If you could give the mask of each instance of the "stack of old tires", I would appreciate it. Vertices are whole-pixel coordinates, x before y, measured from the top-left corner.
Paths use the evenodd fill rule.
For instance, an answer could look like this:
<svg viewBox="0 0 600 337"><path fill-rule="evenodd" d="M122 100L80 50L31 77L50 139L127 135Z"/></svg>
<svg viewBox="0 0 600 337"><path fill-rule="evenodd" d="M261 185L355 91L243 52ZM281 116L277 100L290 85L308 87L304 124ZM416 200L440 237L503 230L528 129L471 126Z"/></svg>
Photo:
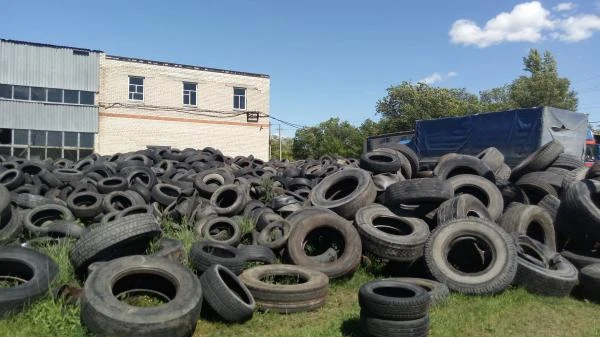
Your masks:
<svg viewBox="0 0 600 337"><path fill-rule="evenodd" d="M98 335L124 336L136 333L181 336L190 336L201 314L213 315L226 322L242 322L251 318L255 309L289 313L317 309L326 304L330 280L351 277L366 256L394 266L424 266L426 279L399 280L425 289L431 302L441 302L449 290L474 295L495 294L515 284L537 293L558 296L570 295L581 269L580 291L585 298L598 299L600 222L600 165L587 169L579 159L564 152L560 143L552 140L511 170L500 151L491 147L476 155L447 154L435 161L421 161L409 147L397 144L363 153L360 159L324 157L293 162L263 161L251 156L228 157L215 149L149 149L107 156L93 155L75 162L64 159L35 161L0 156L0 263L0 277L16 277L31 289L20 294L15 288L0 289L14 296L13 312L45 293L58 271L51 259L34 249L38 246L75 240L68 258L83 289L81 322ZM425 313L401 309L415 297L428 297L413 289L414 295L377 294L378 287L361 300L363 325L370 335L426 334L429 325ZM126 304L123 299L140 294L158 296L163 304L151 310ZM191 250L163 233L180 229L195 235ZM394 313L379 313L381 295Z"/></svg>
<svg viewBox="0 0 600 337"><path fill-rule="evenodd" d="M366 335L377 337L395 336L402 337L423 337L428 335L429 329L429 320L428 311L430 303L430 296L422 287L392 279L386 280L377 280L367 283L360 287L358 297L360 308L360 327Z"/></svg>

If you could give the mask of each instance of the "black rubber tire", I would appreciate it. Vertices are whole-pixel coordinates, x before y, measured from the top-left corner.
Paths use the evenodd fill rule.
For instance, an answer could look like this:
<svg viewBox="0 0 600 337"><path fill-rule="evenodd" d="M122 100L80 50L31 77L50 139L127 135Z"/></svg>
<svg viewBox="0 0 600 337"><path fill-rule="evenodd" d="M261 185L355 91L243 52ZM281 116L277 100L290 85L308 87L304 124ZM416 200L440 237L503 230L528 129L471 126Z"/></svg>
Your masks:
<svg viewBox="0 0 600 337"><path fill-rule="evenodd" d="M428 336L429 330L429 315L415 320L407 321L387 320L369 316L369 314L363 311L361 311L359 320L360 328L367 336L374 337L388 337L392 336L415 337L424 337Z"/></svg>
<svg viewBox="0 0 600 337"><path fill-rule="evenodd" d="M126 190L128 186L128 182L125 177L117 176L111 176L98 181L97 186L98 192L102 194L107 194L114 191L122 191Z"/></svg>
<svg viewBox="0 0 600 337"><path fill-rule="evenodd" d="M581 269L579 275L579 290L582 296L585 298L598 303L600 302L600 264L591 264Z"/></svg>
<svg viewBox="0 0 600 337"><path fill-rule="evenodd" d="M375 149L375 150L368 152L363 153L360 158L360 167L364 169L372 172L376 174L381 173L393 173L397 172L401 169L402 165L402 161L400 156L404 156L398 152L392 153L394 152L383 151Z"/></svg>
<svg viewBox="0 0 600 337"><path fill-rule="evenodd" d="M142 205L146 204L143 198L138 194L132 191L114 191L104 196L102 203L102 208L104 213L110 213L116 211L121 211L125 209L133 206Z"/></svg>
<svg viewBox="0 0 600 337"><path fill-rule="evenodd" d="M404 217L398 216L384 206L377 204L373 204L361 208L356 214L355 221L355 225L362 240L362 244L364 249L379 257L394 261L409 262L413 261L423 256L423 249L429 235L429 228L426 222L418 218Z"/></svg>
<svg viewBox="0 0 600 337"><path fill-rule="evenodd" d="M226 322L232 322L241 323L250 319L252 316L256 306L255 300L249 290L239 279L236 275L226 268L220 265L213 265L200 276L200 282L202 286L204 301Z"/></svg>
<svg viewBox="0 0 600 337"><path fill-rule="evenodd" d="M238 248L239 255L243 258L245 262L261 262L267 264L273 264L277 263L277 257L274 252L270 248L260 245L253 244L251 245L239 245Z"/></svg>
<svg viewBox="0 0 600 337"><path fill-rule="evenodd" d="M66 206L65 202L59 199L54 199L45 197L45 196L28 193L21 193L15 194L17 193L12 192L10 198L12 203L17 206L23 208L27 208L29 209L48 204L55 204L59 205Z"/></svg>
<svg viewBox="0 0 600 337"><path fill-rule="evenodd" d="M499 170L494 171L494 176L495 174L496 181L502 180L506 180L510 179L511 171L510 167L507 165L506 164L502 164Z"/></svg>
<svg viewBox="0 0 600 337"><path fill-rule="evenodd" d="M291 313L305 311L315 310L323 306L327 299L329 283L329 278L323 273L316 270L295 265L277 264L254 267L246 270L240 276L241 280L251 292L256 302L259 309L273 311L281 313ZM277 276L283 276L294 277L306 282L295 284L268 283L262 280Z"/></svg>
<svg viewBox="0 0 600 337"><path fill-rule="evenodd" d="M563 250L560 254L568 260L579 269L581 269L589 265L594 264L600 264L600 253L596 251L573 250L572 250Z"/></svg>
<svg viewBox="0 0 600 337"><path fill-rule="evenodd" d="M22 171L12 168L14 169L9 169L4 171L0 173L0 184L4 185L8 190L13 190L25 183L25 178Z"/></svg>
<svg viewBox="0 0 600 337"><path fill-rule="evenodd" d="M567 153L561 153L551 165L551 167L564 168L562 169L573 170L585 166L585 165L582 159L574 155Z"/></svg>
<svg viewBox="0 0 600 337"><path fill-rule="evenodd" d="M557 230L568 236L585 236L592 241L600 241L600 210L595 201L600 195L600 181L592 180L582 180L571 185L564 193L561 199L562 201L556 219Z"/></svg>
<svg viewBox="0 0 600 337"><path fill-rule="evenodd" d="M457 175L445 180L451 184L455 195L470 194L477 198L487 207L491 220L495 221L501 216L504 209L504 203L502 194L495 184L484 178L479 176L466 174L462 175Z"/></svg>
<svg viewBox="0 0 600 337"><path fill-rule="evenodd" d="M359 304L362 310L368 313L369 316L387 320L404 321L418 319L426 316L429 310L430 300L429 294L422 287L408 283L404 283L396 280L385 279L387 280L375 280L364 284L359 288L358 297Z"/></svg>
<svg viewBox="0 0 600 337"><path fill-rule="evenodd" d="M314 187L311 192L310 199L312 205L319 207L330 209L341 216L347 219L353 219L356 212L362 207L375 201L376 195L376 189L371 177L367 171L355 168L349 168L334 173L326 177Z"/></svg>
<svg viewBox="0 0 600 337"><path fill-rule="evenodd" d="M12 209L10 206L2 212L2 216L0 218L0 246L11 242L17 239L22 232L24 226L19 213L16 209Z"/></svg>
<svg viewBox="0 0 600 337"><path fill-rule="evenodd" d="M432 280L422 278L402 277L397 278L389 278L389 280L396 280L401 282L413 284L421 287L429 293L430 297L430 306L432 307L436 305L444 303L447 299L450 294L450 290L445 284Z"/></svg>
<svg viewBox="0 0 600 337"><path fill-rule="evenodd" d="M229 218L225 217L216 217L207 221L202 228L202 235L204 239L210 241L232 246L237 246L241 239L242 234L238 223ZM226 231L226 235L222 236L220 235L222 231Z"/></svg>
<svg viewBox="0 0 600 337"><path fill-rule="evenodd" d="M552 219L549 213L541 207L534 205L514 204L506 210L506 211L498 221L498 224L508 232L522 235L526 235L536 240L549 247L551 250L556 251L556 236Z"/></svg>
<svg viewBox="0 0 600 337"><path fill-rule="evenodd" d="M81 302L81 309L80 318L83 325L97 336L137 336L160 337L164 336L183 337L188 337L193 334L202 309L202 294L200 282L196 276L183 266L164 258L137 255L120 258L101 265L91 273L84 286ZM167 303L151 308L133 306L121 301L116 297L120 292L133 291L140 293L149 292L170 299Z"/></svg>
<svg viewBox="0 0 600 337"><path fill-rule="evenodd" d="M151 193L153 200L157 202L161 205L165 207L175 202L177 198L181 196L182 192L181 188L175 185L171 184L162 183L158 183L153 186Z"/></svg>
<svg viewBox="0 0 600 337"><path fill-rule="evenodd" d="M50 285L58 273L59 269L58 265L48 256L35 250L16 246L4 246L0 248L0 279L7 280L20 280L22 283L14 287L4 287L0 288L0 317L5 317L14 313L20 312L22 309L48 293Z"/></svg>
<svg viewBox="0 0 600 337"><path fill-rule="evenodd" d="M489 147L480 152L475 156L483 162L494 172L496 172L500 170L504 164L504 156L497 148L493 147Z"/></svg>
<svg viewBox="0 0 600 337"><path fill-rule="evenodd" d="M228 184L220 187L213 193L210 199L210 203L211 205L219 215L226 216L231 216L239 214L243 211L246 204L250 199L249 192L246 186L244 186L233 184Z"/></svg>
<svg viewBox="0 0 600 337"><path fill-rule="evenodd" d="M148 214L136 214L112 221L92 230L81 237L75 244L69 255L70 261L79 277L85 275L87 268L91 263L101 261L108 261L120 257L145 253L150 242L159 235L161 234L161 229L155 217Z"/></svg>
<svg viewBox="0 0 600 337"><path fill-rule="evenodd" d="M568 296L576 285L578 281L578 272L574 265L562 256L546 246L526 236L519 236L517 242L519 255L518 260L518 269L513 283L522 286L530 292L548 296ZM530 258L524 258L524 255L535 254L539 262L533 263ZM529 248L526 250L522 249L525 247Z"/></svg>
<svg viewBox="0 0 600 337"><path fill-rule="evenodd" d="M541 207L547 211L551 218L554 225L554 223L561 203L560 199L555 196L550 195L546 195L538 202L537 206Z"/></svg>
<svg viewBox="0 0 600 337"><path fill-rule="evenodd" d="M26 230L31 234L35 236L45 236L48 232L47 225L53 221L58 220L74 220L74 216L69 209L63 206L51 204L40 206L26 212L23 218L23 224Z"/></svg>
<svg viewBox="0 0 600 337"><path fill-rule="evenodd" d="M392 184L386 190L384 196L385 204L389 206L397 206L401 204L441 203L453 197L455 195L451 184L446 181L435 178L417 178L415 179L407 180Z"/></svg>
<svg viewBox="0 0 600 337"><path fill-rule="evenodd" d="M57 221L53 221L50 225L47 226L47 236L55 238L69 237L72 238L79 238L88 232L90 230L78 224L74 221L62 220Z"/></svg>
<svg viewBox="0 0 600 337"><path fill-rule="evenodd" d="M237 248L209 241L201 241L192 244L189 254L189 259L190 263L197 273L201 274L214 264L222 265L238 275L242 273L244 269L245 261L244 256L242 256Z"/></svg>
<svg viewBox="0 0 600 337"><path fill-rule="evenodd" d="M470 194L461 194L442 203L436 210L436 218L438 226L455 219L463 219L469 217L475 217L493 221L487 207L477 198Z"/></svg>
<svg viewBox="0 0 600 337"><path fill-rule="evenodd" d="M235 178L234 174L230 170L223 168L214 168L199 172L196 176L194 182L194 186L200 193L203 197L210 198L215 191L221 186L229 184L232 184Z"/></svg>
<svg viewBox="0 0 600 337"><path fill-rule="evenodd" d="M59 168L61 169L56 169L51 172L57 177L55 178L57 178L64 183L67 183L79 181L84 177L83 172L77 169L73 168Z"/></svg>
<svg viewBox="0 0 600 337"><path fill-rule="evenodd" d="M536 204L545 196L548 195L558 196L562 190L563 177L552 172L531 172L520 177L516 184L518 186L526 193L531 203Z"/></svg>
<svg viewBox="0 0 600 337"><path fill-rule="evenodd" d="M279 250L285 247L289 238L291 230L291 224L287 220L283 219L281 220L272 222L260 231L260 233L257 239L258 244L269 248L275 251ZM277 229L281 231L281 237L274 237L270 234Z"/></svg>
<svg viewBox="0 0 600 337"><path fill-rule="evenodd" d="M454 220L436 228L431 234L426 244L424 254L427 267L436 280L445 284L452 290L466 294L479 295L499 293L508 287L514 279L517 269L517 257L515 244L513 238L501 228L492 222L476 218ZM479 272L471 273L462 271L451 265L455 262L450 261L449 255L452 251L451 246L462 238L471 240L475 238L484 243L492 250L494 255L486 268ZM461 261L474 261L465 258ZM486 264L484 259L482 265Z"/></svg>
<svg viewBox="0 0 600 337"><path fill-rule="evenodd" d="M339 216L327 214L314 214L301 220L293 227L287 242L287 253L292 263L314 269L323 272L330 278L337 278L350 275L357 269L360 263L362 254L362 245L360 236L356 229L348 222ZM310 234L317 234L322 230L331 230L338 233L342 237L343 243L343 251L341 255L338 254L338 259L332 262L326 263L320 263L312 259L307 254L304 247Z"/></svg>
<svg viewBox="0 0 600 337"><path fill-rule="evenodd" d="M482 161L478 158L474 156L458 154L442 156L433 171L435 176L440 179L444 180L459 174L471 174L483 177L495 183L495 179L494 172Z"/></svg>
<svg viewBox="0 0 600 337"><path fill-rule="evenodd" d="M72 193L67 200L67 206L76 217L84 219L89 219L93 218L102 213L102 206L103 196L97 193L88 191L84 191L82 192Z"/></svg>
<svg viewBox="0 0 600 337"><path fill-rule="evenodd" d="M416 153L409 147L403 144L395 143L383 143L380 148L390 148L395 150L399 152L404 155L409 162L411 167L411 178L415 178L419 170L419 159ZM405 177L408 178L410 177Z"/></svg>
<svg viewBox="0 0 600 337"><path fill-rule="evenodd" d="M512 169L511 178L512 181L516 181L523 175L531 172L542 171L548 167L557 159L560 154L564 152L564 148L560 142L556 140L554 140L545 144L525 158L525 159Z"/></svg>

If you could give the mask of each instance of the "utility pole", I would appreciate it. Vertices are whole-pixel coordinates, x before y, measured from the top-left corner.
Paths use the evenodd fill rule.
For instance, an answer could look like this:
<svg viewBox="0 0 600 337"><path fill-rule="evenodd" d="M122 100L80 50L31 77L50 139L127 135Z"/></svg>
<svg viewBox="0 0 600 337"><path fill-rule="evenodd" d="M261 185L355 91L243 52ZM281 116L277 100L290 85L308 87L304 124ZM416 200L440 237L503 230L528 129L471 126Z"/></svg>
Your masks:
<svg viewBox="0 0 600 337"><path fill-rule="evenodd" d="M282 148L281 131L281 124L279 124L278 134L279 134L279 159L281 162L282 158Z"/></svg>

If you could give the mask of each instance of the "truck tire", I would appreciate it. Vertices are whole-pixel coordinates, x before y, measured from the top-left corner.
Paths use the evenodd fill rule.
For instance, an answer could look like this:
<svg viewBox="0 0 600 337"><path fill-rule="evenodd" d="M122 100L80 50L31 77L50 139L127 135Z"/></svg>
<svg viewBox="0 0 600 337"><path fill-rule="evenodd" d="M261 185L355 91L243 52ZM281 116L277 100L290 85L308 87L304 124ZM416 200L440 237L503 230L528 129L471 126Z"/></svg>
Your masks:
<svg viewBox="0 0 600 337"><path fill-rule="evenodd" d="M0 279L7 281L10 280L21 282L18 286L0 288L0 317L5 317L10 314L18 312L39 298L47 294L50 285L58 273L59 267L50 257L32 249L24 248L16 246L5 246L0 248Z"/></svg>
<svg viewBox="0 0 600 337"><path fill-rule="evenodd" d="M268 310L283 313L291 313L305 311L315 310L323 306L327 299L329 279L325 274L316 270L294 265L278 264L253 267L246 270L239 276L241 280L251 292L260 310ZM300 281L299 283L287 283L277 282L277 277L283 277L294 278Z"/></svg>
<svg viewBox="0 0 600 337"><path fill-rule="evenodd" d="M370 174L365 170L353 168L349 168L334 173L326 177L313 188L310 196L310 200L313 205L319 207L328 208L343 217L350 220L360 208L375 201L376 195L376 190Z"/></svg>
<svg viewBox="0 0 600 337"><path fill-rule="evenodd" d="M384 196L385 204L392 207L402 204L409 204L411 205L425 203L441 203L453 197L455 195L451 184L446 181L435 178L417 178L415 179L407 180L392 184L386 190Z"/></svg>
<svg viewBox="0 0 600 337"><path fill-rule="evenodd" d="M560 154L564 152L564 148L560 142L556 140L552 140L544 145L528 156L521 162L517 166L512 169L511 178L512 181L516 181L523 175L527 173L544 170L548 167L557 159Z"/></svg>
<svg viewBox="0 0 600 337"><path fill-rule="evenodd" d="M377 149L375 150L363 153L360 158L360 167L364 169L372 172L376 174L379 173L393 173L397 172L401 169L402 165L402 161L400 157L401 156L405 159L403 155L398 152L392 153L394 152L382 151Z"/></svg>
<svg viewBox="0 0 600 337"><path fill-rule="evenodd" d="M70 210L63 206L51 204L40 206L26 212L23 218L23 223L26 230L31 234L35 236L45 236L48 232L47 225L53 221L58 220L75 220Z"/></svg>
<svg viewBox="0 0 600 337"><path fill-rule="evenodd" d="M481 201L471 194L461 194L450 199L442 203L436 210L436 218L438 226L440 226L450 221L457 219L463 219L469 217L473 217L480 218L492 221L492 218L488 211L488 209Z"/></svg>
<svg viewBox="0 0 600 337"><path fill-rule="evenodd" d="M429 333L429 316L410 321L388 320L378 318L370 316L367 312L361 310L359 321L361 329L367 336L376 337L402 336L405 337L426 337Z"/></svg>
<svg viewBox="0 0 600 337"><path fill-rule="evenodd" d="M515 244L511 236L495 224L486 220L477 218L456 219L435 229L431 234L425 246L425 259L427 267L436 280L445 284L452 290L466 294L478 295L499 293L508 287L514 279L517 268L517 257Z"/></svg>
<svg viewBox="0 0 600 337"><path fill-rule="evenodd" d="M576 285L578 281L578 271L569 261L548 247L526 236L519 236L517 240L519 258L518 259L518 269L514 281L515 284L522 286L533 293L549 296L568 296Z"/></svg>
<svg viewBox="0 0 600 337"><path fill-rule="evenodd" d="M363 248L377 256L394 261L410 262L422 257L425 243L429 235L429 228L426 222L417 218L402 217L395 214L385 207L377 204L373 204L361 208L357 213L355 219L355 225L362 239Z"/></svg>
<svg viewBox="0 0 600 337"><path fill-rule="evenodd" d="M541 207L534 205L515 204L507 209L497 223L508 232L527 236L538 241L547 246L552 250L556 252L556 236L552 219L550 215Z"/></svg>
<svg viewBox="0 0 600 337"><path fill-rule="evenodd" d="M435 176L440 179L445 180L459 174L471 174L483 177L489 180L493 183L495 183L495 179L494 172L482 161L478 158L473 156L457 154L453 154L449 156L447 155L441 158L433 171Z"/></svg>
<svg viewBox="0 0 600 337"><path fill-rule="evenodd" d="M202 301L202 294L200 282L196 276L183 266L164 258L137 255L120 258L101 265L91 273L84 286L81 302L80 318L83 325L96 335L101 336L143 336L156 337L163 336L188 337L192 335L196 327L196 323L200 316ZM117 297L130 294L152 294L167 302L154 307L140 307L127 304Z"/></svg>
<svg viewBox="0 0 600 337"><path fill-rule="evenodd" d="M362 310L368 313L370 317L375 317L387 320L402 321L412 320L421 318L427 315L430 303L430 298L428 293L421 287L409 283L405 283L395 280L385 279L387 280L376 280L363 284L359 289L358 296L359 304Z"/></svg>
<svg viewBox="0 0 600 337"><path fill-rule="evenodd" d="M453 176L445 181L451 184L455 195L468 194L472 195L480 200L486 207L490 216L493 221L497 220L502 214L504 207L504 203L502 195L500 191L495 184L482 177L466 174Z"/></svg>
<svg viewBox="0 0 600 337"><path fill-rule="evenodd" d="M216 264L222 265L238 275L242 273L244 269L245 260L244 256L242 256L237 248L230 246L208 241L202 241L193 243L189 253L189 259L190 263L197 273L201 274L213 265Z"/></svg>
<svg viewBox="0 0 600 337"><path fill-rule="evenodd" d="M161 229L155 217L149 214L136 214L112 221L90 231L82 236L75 244L69 255L70 262L79 276L83 276L91 263L101 261L108 261L120 257L129 255L142 254L146 252L149 243L156 237L161 234Z"/></svg>
<svg viewBox="0 0 600 337"><path fill-rule="evenodd" d="M497 148L493 147L488 147L475 156L478 158L488 166L491 170L495 172L500 170L504 164L504 156Z"/></svg>
<svg viewBox="0 0 600 337"><path fill-rule="evenodd" d="M212 266L203 273L200 278L204 300L225 322L233 322L240 323L249 320L252 316L256 306L255 300L249 290L239 279L236 275L226 268L218 264Z"/></svg>
<svg viewBox="0 0 600 337"><path fill-rule="evenodd" d="M579 276L580 292L584 298L591 300L597 303L600 302L600 264L590 264L580 270Z"/></svg>
<svg viewBox="0 0 600 337"><path fill-rule="evenodd" d="M432 280L420 278L402 277L397 278L391 278L388 280L396 280L401 282L413 284L421 287L429 293L430 297L430 306L434 306L441 303L445 302L450 294L450 292L448 288L445 284Z"/></svg>

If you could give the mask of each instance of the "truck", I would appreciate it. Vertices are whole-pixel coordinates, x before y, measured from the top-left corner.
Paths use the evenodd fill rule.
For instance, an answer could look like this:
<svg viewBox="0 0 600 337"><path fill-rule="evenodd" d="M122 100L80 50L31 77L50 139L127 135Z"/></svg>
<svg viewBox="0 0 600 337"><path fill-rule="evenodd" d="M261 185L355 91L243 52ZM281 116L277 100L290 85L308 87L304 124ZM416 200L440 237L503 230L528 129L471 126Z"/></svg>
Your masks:
<svg viewBox="0 0 600 337"><path fill-rule="evenodd" d="M405 144L414 150L422 161L433 161L445 154L453 152L474 155L489 147L496 147L504 154L506 164L513 167L544 144L554 139L560 141L564 147L566 152L585 160L588 166L596 160L597 152L596 144L593 136L589 140L589 126L587 114L550 107L537 107L476 114L464 116L443 118L417 121L413 130L369 137L365 142L364 150L368 151L382 146L386 143L400 143ZM586 155L586 150L591 151L591 155Z"/></svg>

